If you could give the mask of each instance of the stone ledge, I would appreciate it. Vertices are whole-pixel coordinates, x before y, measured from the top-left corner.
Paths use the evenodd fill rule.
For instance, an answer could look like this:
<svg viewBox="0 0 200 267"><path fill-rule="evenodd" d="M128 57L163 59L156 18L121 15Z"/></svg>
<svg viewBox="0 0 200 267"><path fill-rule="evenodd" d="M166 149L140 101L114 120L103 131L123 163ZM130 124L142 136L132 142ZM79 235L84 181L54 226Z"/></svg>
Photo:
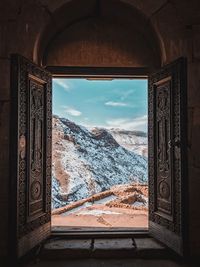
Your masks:
<svg viewBox="0 0 200 267"><path fill-rule="evenodd" d="M137 250L143 250L148 249L150 248L154 250L157 249L161 250L165 249L165 246L155 240L156 239L150 238L136 238L134 239Z"/></svg>
<svg viewBox="0 0 200 267"><path fill-rule="evenodd" d="M150 259L165 258L169 258L171 254L169 250L164 246L152 238L143 237L145 238L136 237L138 238L111 238L77 239L52 238L46 242L41 252L41 258L48 259L58 259L81 258L146 258Z"/></svg>
<svg viewBox="0 0 200 267"><path fill-rule="evenodd" d="M45 244L43 249L41 253L41 258L50 259L55 259L76 258L82 258L89 257L91 256L92 240L90 239L74 239L68 240L70 239L49 239Z"/></svg>
<svg viewBox="0 0 200 267"><path fill-rule="evenodd" d="M135 254L136 252L136 257L139 257L144 258L142 257L149 258L162 258L169 257L169 252L167 248L159 242L152 238L136 238L134 239L136 248Z"/></svg>
<svg viewBox="0 0 200 267"><path fill-rule="evenodd" d="M135 246L133 240L130 238L110 238L108 239L96 239L94 240L94 244L92 254L93 257L112 257L116 258L120 257L132 257L134 253L135 249Z"/></svg>

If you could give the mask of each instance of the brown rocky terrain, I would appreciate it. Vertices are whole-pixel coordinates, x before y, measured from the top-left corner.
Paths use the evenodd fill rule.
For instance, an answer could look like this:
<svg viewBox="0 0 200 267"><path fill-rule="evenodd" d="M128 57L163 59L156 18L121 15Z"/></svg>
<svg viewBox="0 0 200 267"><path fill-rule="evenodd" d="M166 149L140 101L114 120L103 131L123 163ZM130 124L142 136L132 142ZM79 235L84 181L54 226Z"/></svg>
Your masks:
<svg viewBox="0 0 200 267"><path fill-rule="evenodd" d="M108 190L116 185L130 184L132 183L147 184L147 158L141 155L145 147L147 147L146 142L147 137L144 133L136 132L113 130L98 128L88 129L64 118L60 118L57 116L53 116L53 146L52 161L53 165L52 172L52 209L59 208L76 203L89 197ZM124 148L129 144L131 151ZM114 139L117 138L118 142Z"/></svg>
<svg viewBox="0 0 200 267"><path fill-rule="evenodd" d="M124 185L118 185L111 187L111 189L105 191L67 205L58 209L52 210L52 227L58 230L63 228L70 230L77 230L90 229L95 230L103 228L104 229L130 229L134 228L143 229L148 227L148 185L129 184Z"/></svg>
<svg viewBox="0 0 200 267"><path fill-rule="evenodd" d="M108 129L94 128L89 130L82 126L78 125L71 121L54 116L53 119L53 148L52 194L53 198L52 213L52 227L56 230L65 228L74 230L87 229L91 230L96 229L118 229L147 228L148 216L148 197L147 174L147 157L143 155L145 147L147 148L146 142L147 136L143 133L138 132L122 131L118 129L106 130Z"/></svg>

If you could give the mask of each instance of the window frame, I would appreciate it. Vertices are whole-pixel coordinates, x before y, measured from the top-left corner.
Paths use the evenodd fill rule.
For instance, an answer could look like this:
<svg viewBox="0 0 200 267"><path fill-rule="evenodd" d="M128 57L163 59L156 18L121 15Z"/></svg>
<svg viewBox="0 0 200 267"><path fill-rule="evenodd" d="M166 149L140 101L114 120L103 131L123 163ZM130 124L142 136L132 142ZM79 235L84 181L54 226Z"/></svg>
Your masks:
<svg viewBox="0 0 200 267"><path fill-rule="evenodd" d="M148 79L150 73L149 68L145 67L99 67L91 66L87 67L65 66L46 66L45 70L47 70L52 74L52 78L80 78L97 80L101 80L106 79L104 80L115 79ZM51 235L56 237L67 236L71 238L83 238L81 237L88 238L110 238L115 237L113 238L122 237L149 237L149 229L133 229L132 231L128 230L105 230L107 231L97 230L96 231L90 230L85 231L83 230L55 230L51 229Z"/></svg>

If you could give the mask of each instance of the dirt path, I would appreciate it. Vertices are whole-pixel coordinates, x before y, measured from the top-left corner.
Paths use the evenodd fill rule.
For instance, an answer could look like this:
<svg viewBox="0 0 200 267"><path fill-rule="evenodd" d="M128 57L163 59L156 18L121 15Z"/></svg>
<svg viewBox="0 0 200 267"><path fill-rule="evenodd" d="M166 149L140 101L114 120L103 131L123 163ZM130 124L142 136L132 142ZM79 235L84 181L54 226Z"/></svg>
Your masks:
<svg viewBox="0 0 200 267"><path fill-rule="evenodd" d="M118 208L110 208L103 205L96 205L91 208L89 207L73 213L66 215L52 215L52 227L67 227L75 229L79 229L83 227L99 228L100 227L112 229L113 228L148 228L148 212L141 210L134 210Z"/></svg>

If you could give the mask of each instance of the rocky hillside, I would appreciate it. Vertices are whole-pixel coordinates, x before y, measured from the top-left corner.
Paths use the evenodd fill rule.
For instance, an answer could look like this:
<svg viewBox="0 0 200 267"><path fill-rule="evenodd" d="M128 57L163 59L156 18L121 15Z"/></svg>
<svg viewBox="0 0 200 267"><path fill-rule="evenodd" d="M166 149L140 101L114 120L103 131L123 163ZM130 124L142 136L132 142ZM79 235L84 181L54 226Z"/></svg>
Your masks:
<svg viewBox="0 0 200 267"><path fill-rule="evenodd" d="M55 116L53 118L53 161L52 178L53 208L58 208L68 204L88 197L92 195L108 189L112 186L119 184L136 183L134 182L143 184L147 182L147 158L125 148L128 142L124 140L125 133L121 134L121 140L123 139L120 146L120 138L117 139L117 130L108 130L97 128L89 130L66 119ZM136 136L142 143L143 138L147 137L139 135L141 136Z"/></svg>

